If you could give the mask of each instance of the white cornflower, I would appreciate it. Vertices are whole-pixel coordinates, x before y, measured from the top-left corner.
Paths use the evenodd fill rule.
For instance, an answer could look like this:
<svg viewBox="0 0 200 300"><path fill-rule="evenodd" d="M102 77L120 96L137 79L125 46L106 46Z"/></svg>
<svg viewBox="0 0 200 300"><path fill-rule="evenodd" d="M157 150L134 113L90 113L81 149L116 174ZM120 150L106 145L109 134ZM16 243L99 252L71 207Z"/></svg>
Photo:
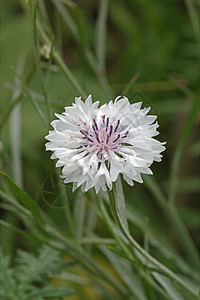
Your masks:
<svg viewBox="0 0 200 300"><path fill-rule="evenodd" d="M158 123L153 124L157 117L152 115L146 115L151 108L145 108L141 109L142 102L131 104L126 97L117 97L114 102L112 101L99 107L99 102L92 103L91 94L84 103L80 98L75 98L75 103L70 107L66 107L64 114L55 114L58 120L54 120L51 124L54 130L49 132L49 135L45 137L49 141L46 145L46 150L53 150L52 159L58 159L55 167L62 167L62 177L65 183L73 182L73 190L81 186L83 191L87 191L94 186L97 194L101 188L104 191L112 188L112 182L115 182L120 172L128 185L134 185L133 180L142 183L141 173L148 174L153 174L149 168L154 161L161 161L161 152L165 150L164 144L153 138L160 133L157 131Z"/></svg>

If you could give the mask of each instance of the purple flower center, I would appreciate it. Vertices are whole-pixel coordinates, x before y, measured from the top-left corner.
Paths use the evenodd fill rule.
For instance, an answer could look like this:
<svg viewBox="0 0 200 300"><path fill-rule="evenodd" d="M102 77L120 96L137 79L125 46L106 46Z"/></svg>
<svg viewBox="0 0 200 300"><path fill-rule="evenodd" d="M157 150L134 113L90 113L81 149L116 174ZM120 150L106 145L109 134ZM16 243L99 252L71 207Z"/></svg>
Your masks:
<svg viewBox="0 0 200 300"><path fill-rule="evenodd" d="M97 124L96 120L94 118L92 125L87 125L83 122L84 128L80 129L80 132L83 136L83 146L85 146L89 148L88 150L93 151L97 151L99 156L102 157L102 155L106 154L107 155L109 150L116 152L121 144L125 142L125 138L128 136L129 130L120 128L120 120L118 120L112 124L110 124L110 121L108 117L106 118L104 114L101 121Z"/></svg>

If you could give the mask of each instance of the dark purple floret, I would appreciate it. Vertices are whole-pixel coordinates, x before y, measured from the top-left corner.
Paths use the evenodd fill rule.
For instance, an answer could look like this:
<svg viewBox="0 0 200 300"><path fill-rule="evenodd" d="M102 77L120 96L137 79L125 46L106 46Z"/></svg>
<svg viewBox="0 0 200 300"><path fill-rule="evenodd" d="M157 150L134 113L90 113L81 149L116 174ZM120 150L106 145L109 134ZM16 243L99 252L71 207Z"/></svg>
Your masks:
<svg viewBox="0 0 200 300"><path fill-rule="evenodd" d="M114 140L112 141L115 142L120 138L120 134L118 134L117 138Z"/></svg>
<svg viewBox="0 0 200 300"><path fill-rule="evenodd" d="M98 131L98 127L96 122L95 119L93 119L94 125L97 131Z"/></svg>
<svg viewBox="0 0 200 300"><path fill-rule="evenodd" d="M116 132L120 123L120 119L119 121L118 119L117 124L115 128L114 132Z"/></svg>

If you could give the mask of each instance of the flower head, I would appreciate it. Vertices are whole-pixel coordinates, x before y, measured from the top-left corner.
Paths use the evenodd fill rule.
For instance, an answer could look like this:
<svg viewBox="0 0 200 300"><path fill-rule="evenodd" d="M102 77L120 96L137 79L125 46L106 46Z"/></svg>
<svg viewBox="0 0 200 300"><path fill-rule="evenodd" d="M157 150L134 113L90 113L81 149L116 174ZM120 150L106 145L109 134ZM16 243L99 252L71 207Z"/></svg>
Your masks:
<svg viewBox="0 0 200 300"><path fill-rule="evenodd" d="M81 186L83 191L87 191L94 186L97 194L101 188L104 192L107 188L112 189L112 182L115 182L120 172L129 185L134 185L133 180L142 183L141 173L148 174L153 174L149 167L155 161L161 161L161 152L165 150L164 144L153 138L160 133L157 131L158 123L154 123L157 117L152 115L146 115L151 108L145 108L141 109L142 102L131 104L126 97L117 97L114 102L112 101L99 107L99 102L92 103L92 98L90 95L84 103L80 98L75 98L75 103L70 107L65 107L65 112L62 114L55 114L58 119L53 121L51 124L54 130L49 132L49 135L45 137L49 141L46 145L46 150L53 150L52 159L58 159L56 167L62 167L62 177L65 183L73 182L73 190Z"/></svg>

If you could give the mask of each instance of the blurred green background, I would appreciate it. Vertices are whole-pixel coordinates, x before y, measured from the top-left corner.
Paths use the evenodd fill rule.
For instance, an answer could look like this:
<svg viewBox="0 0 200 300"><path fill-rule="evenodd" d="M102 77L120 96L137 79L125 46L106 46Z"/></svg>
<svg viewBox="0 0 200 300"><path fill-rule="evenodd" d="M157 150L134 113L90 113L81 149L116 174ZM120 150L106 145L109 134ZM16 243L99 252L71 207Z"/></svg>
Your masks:
<svg viewBox="0 0 200 300"><path fill-rule="evenodd" d="M155 163L152 167L155 176L166 196L168 195L172 162L176 148L180 140L198 87L199 75L196 25L193 11L187 1L170 0L166 1L152 0L109 0L105 31L107 31L105 48L106 52L106 68L103 63L100 71L96 71L91 56L101 60L98 45L102 43L97 40L100 1L74 1L75 6L60 0L38 1L38 11L41 16L42 24L50 34L58 51L87 95L92 94L94 101L99 99L103 103L122 93L132 78L137 79L125 95L132 99L135 93L139 93L138 101L143 100L145 106L151 106L158 117L160 135L159 140L168 142L162 163ZM45 152L45 136L48 132L26 93L20 97L18 109L14 114L6 115L12 101L16 99L23 81L16 77L16 71L25 79L34 62L34 44L30 21L21 1L1 1L1 114L4 121L1 133L1 168L33 197L57 223L60 227L65 228L62 209L54 209L42 199L42 187L47 176L54 172L55 161L50 161L50 153ZM198 207L199 179L198 158L199 154L198 129L198 119L197 119L186 144L179 169L178 191L175 199L179 214L189 231L196 245L200 248ZM134 188L124 184L125 193L128 204L134 212L136 220L145 223L148 218L148 225L152 231L161 241L169 243L184 257L184 252L171 226L146 186L136 183ZM41 50L41 65L44 77L49 76L48 87L48 96L52 104L52 112L62 112L64 107L71 104L77 94L71 90L63 73L53 58L48 76L48 60L42 54L43 43L41 39L37 48ZM15 254L16 248L35 250L38 245L21 237L2 227L2 243L6 253ZM27 89L41 110L46 115L43 92L37 72L34 72ZM3 219L23 227L23 224L10 212L3 211ZM132 225L132 234L141 243L143 238L140 230ZM100 234L107 235L104 225L100 224L97 229ZM198 8L198 2L194 1L194 7Z"/></svg>

